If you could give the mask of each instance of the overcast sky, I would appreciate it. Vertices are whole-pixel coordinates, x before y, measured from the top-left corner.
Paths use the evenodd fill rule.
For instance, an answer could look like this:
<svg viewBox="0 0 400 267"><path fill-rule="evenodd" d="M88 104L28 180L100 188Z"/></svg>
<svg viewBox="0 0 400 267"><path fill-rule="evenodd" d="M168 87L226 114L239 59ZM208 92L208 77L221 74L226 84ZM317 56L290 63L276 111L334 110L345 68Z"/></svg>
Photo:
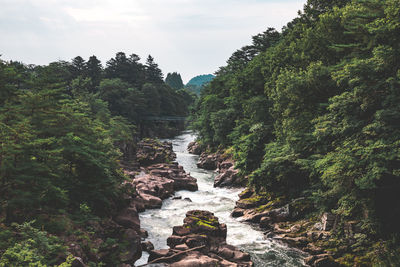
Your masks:
<svg viewBox="0 0 400 267"><path fill-rule="evenodd" d="M228 58L234 51L251 42L251 36L264 31L269 27L274 27L280 30L283 26L297 15L297 11L302 8L306 0L0 0L0 53L4 60L16 60L32 64L47 64L52 61L67 60L79 55L86 59L94 54L104 63L121 50L128 55L134 53L141 56L143 63L148 54L152 55L164 73L176 71L180 73L185 83L193 76L215 72Z"/></svg>

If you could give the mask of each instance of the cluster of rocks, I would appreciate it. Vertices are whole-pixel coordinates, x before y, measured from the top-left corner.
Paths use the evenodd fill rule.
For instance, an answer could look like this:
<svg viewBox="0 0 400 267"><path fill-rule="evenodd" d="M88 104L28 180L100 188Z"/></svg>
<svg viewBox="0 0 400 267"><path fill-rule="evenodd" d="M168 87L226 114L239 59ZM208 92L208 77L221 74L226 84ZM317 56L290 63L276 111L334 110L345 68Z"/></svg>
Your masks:
<svg viewBox="0 0 400 267"><path fill-rule="evenodd" d="M216 170L218 166L218 163L222 161L222 157L220 153L215 153L209 154L206 152L201 153L201 154L197 163L197 167L200 168L207 170Z"/></svg>
<svg viewBox="0 0 400 267"><path fill-rule="evenodd" d="M241 193L232 214L233 217L240 217L243 221L257 224L262 228L266 230L265 234L267 238L271 238L282 241L292 247L296 247L309 254L305 259L305 263L310 266L339 266L333 259L333 254L327 251L322 247L318 245L318 241L328 241L331 237L331 231L336 225L337 217L329 213L324 213L320 222L301 219L313 209L313 204L307 198L300 198L289 201L282 199L276 199L272 200L265 196L256 195L252 190L247 189Z"/></svg>
<svg viewBox="0 0 400 267"><path fill-rule="evenodd" d="M139 175L134 172L128 172L132 179L132 185L135 189L135 196L133 200L139 211L143 211L145 209L149 209L160 208L162 204L162 200L172 196L176 191L181 190L195 191L198 189L197 180L185 172L182 166L175 162L171 163L162 163L151 165L145 168L141 168Z"/></svg>
<svg viewBox="0 0 400 267"><path fill-rule="evenodd" d="M173 151L171 142L161 142L157 140L147 138L142 140L137 144L136 157L136 161L142 166L146 166L157 163L163 163L172 162L176 159L176 155Z"/></svg>
<svg viewBox="0 0 400 267"><path fill-rule="evenodd" d="M189 153L195 154L201 154L197 163L197 167L208 170L215 170L218 174L214 180L214 187L238 187L243 186L243 179L241 179L238 173L239 171L235 169L234 162L232 159L218 152L210 154L204 152L200 153L201 149L197 142L191 142L188 146Z"/></svg>
<svg viewBox="0 0 400 267"><path fill-rule="evenodd" d="M183 226L177 226L173 227L173 234L167 239L167 243L170 248L150 251L149 264L160 263L165 263L172 267L205 267L214 266L239 267L253 266L249 254L241 251L235 247L227 244L226 241L227 228L225 224L220 224L217 217L211 212L199 210L187 211Z"/></svg>
<svg viewBox="0 0 400 267"><path fill-rule="evenodd" d="M238 173L239 171L235 169L233 160L229 159L226 160L221 162L218 162L217 166L217 170L218 174L214 179L214 187L238 187L243 186L243 181L240 177Z"/></svg>
<svg viewBox="0 0 400 267"><path fill-rule="evenodd" d="M200 144L198 142L194 141L189 143L187 148L188 152L192 154L199 155L201 154L203 149L202 148Z"/></svg>

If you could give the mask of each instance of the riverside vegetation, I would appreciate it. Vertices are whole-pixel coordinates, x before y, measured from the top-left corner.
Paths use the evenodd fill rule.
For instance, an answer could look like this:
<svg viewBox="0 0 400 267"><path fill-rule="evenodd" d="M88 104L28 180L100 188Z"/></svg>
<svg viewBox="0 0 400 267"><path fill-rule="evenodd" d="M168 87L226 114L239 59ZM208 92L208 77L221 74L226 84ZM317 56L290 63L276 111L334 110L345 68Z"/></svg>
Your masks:
<svg viewBox="0 0 400 267"><path fill-rule="evenodd" d="M144 208L153 204L161 205L161 200L150 195L148 186L133 184L129 173L138 169L140 164L145 165L154 161L158 163L172 163L171 153L144 153L140 148L148 146L168 151L173 147L147 141L137 143L140 138L157 135L171 136L179 132L184 125L180 122L163 122L145 119L149 117L176 116L186 116L193 96L185 90L175 90L164 83L162 73L152 57L148 57L145 65L139 62L140 58L134 54L128 56L120 52L103 67L94 55L87 62L78 56L70 62L60 61L44 66L27 65L17 62L0 60L0 266L85 266L116 266L123 262L133 263L140 255L140 229L136 209L131 202L140 200ZM198 186L177 167L171 164L170 169L175 171L173 176L179 182L192 187Z"/></svg>
<svg viewBox="0 0 400 267"><path fill-rule="evenodd" d="M226 66L219 68L216 76L202 92L192 115L192 127L199 135L198 141L203 150L231 157L235 160L237 173L249 189L241 197L236 216L246 215L246 209L252 209L253 221L260 223L264 213L262 224L288 241L291 236L293 245L305 248L304 242L314 242L314 250L308 246L308 253L325 254L323 260L316 258L309 260L315 264L326 264L352 266L400 266L400 231L398 227L400 184L400 0L339 0L331 1L309 0L297 17L289 23L279 32L271 28L253 37L252 44L237 50L229 59ZM301 209L301 213L291 217L283 210L276 211L278 207L296 207ZM324 213L324 227L317 225ZM306 235L314 226L315 234Z"/></svg>

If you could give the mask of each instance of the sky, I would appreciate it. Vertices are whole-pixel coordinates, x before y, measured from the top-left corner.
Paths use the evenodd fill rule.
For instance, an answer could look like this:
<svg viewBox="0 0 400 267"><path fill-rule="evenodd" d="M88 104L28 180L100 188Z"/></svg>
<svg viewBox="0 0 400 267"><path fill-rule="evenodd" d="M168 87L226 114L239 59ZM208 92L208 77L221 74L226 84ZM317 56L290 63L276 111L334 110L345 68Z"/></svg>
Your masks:
<svg viewBox="0 0 400 267"><path fill-rule="evenodd" d="M85 59L94 54L102 61L103 65L118 52L122 51L129 55L133 53L138 54L144 63L148 54L153 56L165 75L169 72L179 72L185 83L195 75L214 73L221 66L225 65L226 61L232 53L243 46L251 43L251 36L261 33L269 27L273 27L279 30L297 15L297 11L302 8L307 0L0 0L0 53L3 60L21 61L28 64L46 64L59 60L69 60L79 55Z"/></svg>

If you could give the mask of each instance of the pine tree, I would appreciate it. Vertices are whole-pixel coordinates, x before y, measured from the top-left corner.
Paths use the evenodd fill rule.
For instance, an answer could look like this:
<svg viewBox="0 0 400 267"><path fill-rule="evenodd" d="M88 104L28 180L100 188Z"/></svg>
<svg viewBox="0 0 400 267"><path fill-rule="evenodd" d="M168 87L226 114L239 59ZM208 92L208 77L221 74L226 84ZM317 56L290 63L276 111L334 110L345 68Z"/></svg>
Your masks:
<svg viewBox="0 0 400 267"><path fill-rule="evenodd" d="M161 70L159 69L158 64L157 65L154 61L154 59L150 54L147 58L145 67L146 75L146 81L149 82L159 83L163 83L163 75Z"/></svg>
<svg viewBox="0 0 400 267"><path fill-rule="evenodd" d="M172 72L174 73L168 73L166 78L165 80L166 84L167 84L171 87L177 90L182 89L184 86L182 79L180 74L176 72Z"/></svg>

